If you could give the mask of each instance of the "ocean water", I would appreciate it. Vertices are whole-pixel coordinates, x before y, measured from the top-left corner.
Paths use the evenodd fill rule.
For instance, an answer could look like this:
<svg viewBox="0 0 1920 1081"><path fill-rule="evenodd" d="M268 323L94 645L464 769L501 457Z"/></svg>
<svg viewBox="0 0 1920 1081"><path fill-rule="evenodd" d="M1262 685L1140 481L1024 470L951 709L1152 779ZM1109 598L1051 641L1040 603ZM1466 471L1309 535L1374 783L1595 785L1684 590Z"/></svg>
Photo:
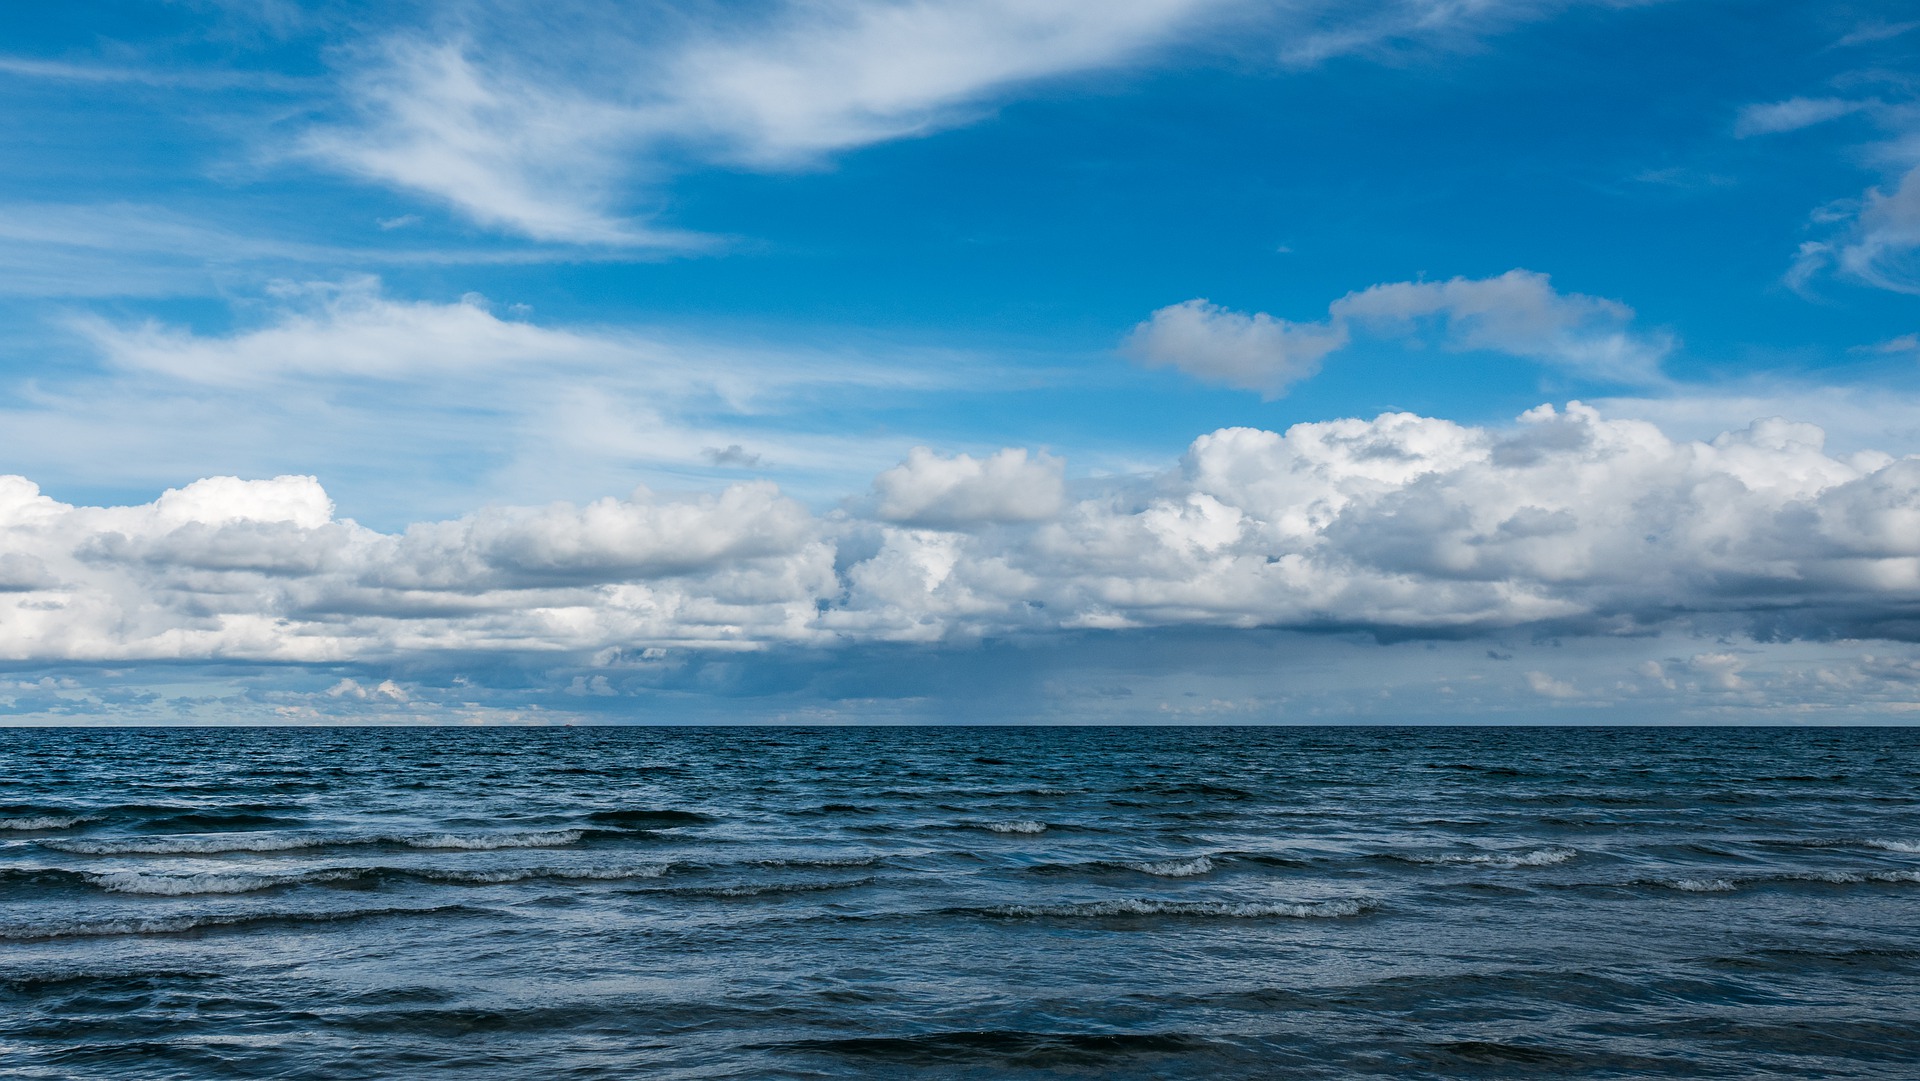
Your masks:
<svg viewBox="0 0 1920 1081"><path fill-rule="evenodd" d="M10 1078L1009 1078L1920 1077L1920 731L1897 729L1164 728L1160 729L570 729L0 730L0 1074Z"/></svg>

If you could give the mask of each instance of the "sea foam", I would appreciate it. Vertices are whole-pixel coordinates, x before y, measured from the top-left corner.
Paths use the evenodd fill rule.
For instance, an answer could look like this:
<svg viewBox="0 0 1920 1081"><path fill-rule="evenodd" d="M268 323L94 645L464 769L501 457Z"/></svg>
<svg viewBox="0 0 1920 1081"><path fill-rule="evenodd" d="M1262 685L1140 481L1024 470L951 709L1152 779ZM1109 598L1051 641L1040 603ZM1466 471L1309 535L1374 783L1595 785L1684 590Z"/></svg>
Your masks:
<svg viewBox="0 0 1920 1081"><path fill-rule="evenodd" d="M80 815L31 815L12 817L0 817L0 830L27 831L60 830L99 820L98 816Z"/></svg>

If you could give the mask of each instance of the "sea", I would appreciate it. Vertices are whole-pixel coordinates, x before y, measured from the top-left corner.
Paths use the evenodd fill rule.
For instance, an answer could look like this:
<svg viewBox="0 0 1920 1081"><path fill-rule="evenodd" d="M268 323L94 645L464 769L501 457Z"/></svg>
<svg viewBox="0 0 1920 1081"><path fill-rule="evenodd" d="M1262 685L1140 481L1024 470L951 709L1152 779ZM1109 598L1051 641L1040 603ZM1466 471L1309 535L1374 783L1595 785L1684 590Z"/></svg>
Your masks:
<svg viewBox="0 0 1920 1081"><path fill-rule="evenodd" d="M0 729L0 1075L9 1078L647 1078L1920 1078L1920 730L1895 728L971 727L260 728Z"/></svg>

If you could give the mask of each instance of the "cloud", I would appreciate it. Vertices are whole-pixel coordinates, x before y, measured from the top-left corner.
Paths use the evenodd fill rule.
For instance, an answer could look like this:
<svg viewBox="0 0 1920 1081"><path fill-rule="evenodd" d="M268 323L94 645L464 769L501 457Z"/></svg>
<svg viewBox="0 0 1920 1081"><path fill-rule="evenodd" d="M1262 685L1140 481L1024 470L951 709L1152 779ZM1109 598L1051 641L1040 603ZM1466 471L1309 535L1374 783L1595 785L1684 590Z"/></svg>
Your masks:
<svg viewBox="0 0 1920 1081"><path fill-rule="evenodd" d="M982 460L963 454L946 459L923 447L915 447L903 464L881 473L875 480L878 517L889 522L940 527L962 527L975 524L1038 521L1058 513L1064 499L1063 461L1043 454L1030 458L1026 449L1006 448Z"/></svg>
<svg viewBox="0 0 1920 1081"><path fill-rule="evenodd" d="M371 277L338 282L280 284L269 297L239 307L247 322L221 334L173 325L86 317L70 322L98 361L45 372L0 408L0 421L13 435L10 467L55 486L95 474L154 489L209 472L314 472L341 486L356 514L395 526L423 514L455 515L485 500L589 499L633 486L642 470L655 483L677 483L749 467L809 494L837 498L859 487L909 445L904 437L818 428L818 411L889 408L932 391L991 382L996 367L968 354L865 342L857 349L707 337L659 327L544 326L475 295L448 302L391 298Z"/></svg>
<svg viewBox="0 0 1920 1081"><path fill-rule="evenodd" d="M527 246L483 246L426 248L352 247L273 238L260 226L223 225L143 202L92 203L15 202L0 204L0 295L47 297L208 296L250 291L272 276L318 266L378 266L505 265L581 260L594 255L575 247ZM405 218L389 220L395 229L407 223ZM272 225L284 236L284 220Z"/></svg>
<svg viewBox="0 0 1920 1081"><path fill-rule="evenodd" d="M494 653L584 658L610 650L820 648L1141 629L1365 629L1386 637L1502 635L1520 627L1609 637L1688 628L1770 637L1920 639L1920 457L1827 455L1819 428L1774 417L1706 442L1675 441L1645 422L1608 419L1580 404L1529 411L1514 427L1480 428L1405 413L1297 425L1284 432L1229 427L1197 438L1177 467L1153 476L1084 483L1077 499L1063 499L1058 460L1008 450L982 459L917 452L875 480L876 516L814 516L764 481L704 495L495 507L386 534L337 517L330 497L312 477L200 480L138 507L83 507L56 502L21 477L0 479L1 658L17 662L224 659L323 663ZM1700 687L1740 689L1744 661L1712 652L1687 663Z"/></svg>
<svg viewBox="0 0 1920 1081"><path fill-rule="evenodd" d="M1920 108L1913 99L1911 81L1897 74L1907 62L1898 45L1887 45L1920 24L1867 25L1837 42L1838 46L1869 47L1871 57L1831 81L1833 85L1878 85L1882 95L1867 98L1799 97L1743 108L1733 130L1738 138L1794 131L1855 114L1864 117L1879 132L1879 139L1846 150L1849 160L1864 160L1885 171L1882 181L1853 198L1832 200L1814 209L1809 220L1817 235L1800 243L1782 280L1789 288L1805 294L1820 276L1830 273L1857 284L1903 293L1920 293L1920 147Z"/></svg>
<svg viewBox="0 0 1920 1081"><path fill-rule="evenodd" d="M1534 693L1546 698L1559 699L1570 699L1580 697L1580 692L1571 683L1557 679L1541 671L1528 671L1525 675L1529 687Z"/></svg>
<svg viewBox="0 0 1920 1081"><path fill-rule="evenodd" d="M1164 40L1203 11L1224 6L1219 0L990 0L966 4L925 0L909 3L843 2L794 7L765 30L740 40L692 45L672 63L673 109L688 127L713 141L721 157L759 166L809 162L820 154L926 132L964 117L963 108L1003 88L1056 75L1117 64Z"/></svg>
<svg viewBox="0 0 1920 1081"><path fill-rule="evenodd" d="M891 536L874 562L920 568L921 604L909 604L896 576L887 608L827 613L868 634L923 634L928 617L963 633L988 633L1008 627L1361 626L1433 631L1549 623L1600 632L1656 627L1670 620L1733 614L1833 632L1913 634L1912 607L1920 594L1920 539L1893 539L1909 522L1920 528L1920 459L1834 459L1823 453L1819 429L1774 419L1706 443L1676 443L1645 423L1606 420L1586 407L1532 412L1512 431L1480 429L1404 414L1296 426L1285 433L1230 428L1197 439L1182 466L1145 499L1119 492L1079 502L1020 536L931 540L905 531Z"/></svg>
<svg viewBox="0 0 1920 1081"><path fill-rule="evenodd" d="M1389 3L1312 5L1296 10L1304 17L1282 36L1278 56L1283 65L1303 69L1347 54L1373 56L1391 61L1417 49L1472 47L1482 36L1519 23L1550 16L1579 3L1550 0L1474 0L1465 4L1451 0L1395 0Z"/></svg>
<svg viewBox="0 0 1920 1081"><path fill-rule="evenodd" d="M1920 250L1920 166L1905 173L1889 193L1877 188L1868 191L1849 235L1833 250L1833 259L1840 270L1868 284L1897 292L1920 293L1920 262L1915 259Z"/></svg>
<svg viewBox="0 0 1920 1081"><path fill-rule="evenodd" d="M1297 324L1261 313L1248 316L1197 300L1162 308L1132 331L1122 348L1148 365L1174 367L1202 380L1279 396L1292 384L1317 372L1323 358L1348 345L1356 334L1405 339L1437 330L1439 345L1453 351L1491 350L1538 361L1586 377L1634 385L1663 384L1659 364L1673 346L1669 336L1630 332L1633 310L1615 300L1556 292L1546 274L1517 269L1492 278L1388 283L1351 293L1331 303L1326 321Z"/></svg>
<svg viewBox="0 0 1920 1081"><path fill-rule="evenodd" d="M348 81L347 88L361 123L309 132L301 148L307 155L363 177L438 197L483 224L505 227L538 240L627 244L688 242L619 220L607 210L638 118L625 108L477 66L463 43L392 40Z"/></svg>
<svg viewBox="0 0 1920 1081"><path fill-rule="evenodd" d="M527 18L505 8L468 10L454 27L396 32L347 52L340 114L303 135L298 153L339 171L434 198L479 223L541 240L592 245L698 246L706 239L649 224L648 194L679 170L713 166L775 171L816 166L834 154L969 123L1017 93L1049 80L1143 63L1185 42L1240 51L1249 39L1280 42L1279 62L1297 67L1390 44L1447 42L1558 10L1565 4L1391 2L1279 8L1222 0L784 0L705 16L685 11L670 19L614 5L586 4Z"/></svg>
<svg viewBox="0 0 1920 1081"><path fill-rule="evenodd" d="M1250 315L1226 310L1200 298L1157 310L1131 333L1123 349L1146 365L1174 367L1205 382L1258 391L1270 398L1283 394L1289 386L1318 372L1322 358L1347 344L1347 329L1342 325L1290 322L1261 313Z"/></svg>
<svg viewBox="0 0 1920 1081"><path fill-rule="evenodd" d="M1782 280L1791 288L1804 293L1815 279L1830 269L1861 284L1890 291L1913 294L1920 293L1920 193L1920 166L1903 173L1890 192L1878 187L1867 190L1858 202L1848 201L1842 208L1816 217L1823 224L1837 224L1840 228L1827 239L1804 241Z"/></svg>
<svg viewBox="0 0 1920 1081"><path fill-rule="evenodd" d="M1632 309L1617 301L1555 290L1546 274L1517 269L1489 279L1456 278L1443 282L1401 282L1374 286L1336 301L1329 310L1335 319L1368 326L1378 332L1406 333L1424 319L1437 318L1444 327L1443 345L1454 350L1492 350L1543 362L1583 375L1629 383L1661 382L1657 366L1672 344L1664 335L1635 335L1624 329L1634 316Z"/></svg>
<svg viewBox="0 0 1920 1081"><path fill-rule="evenodd" d="M1920 333L1909 333L1866 346L1853 348L1850 352L1861 352L1873 354L1889 355L1920 354Z"/></svg>
<svg viewBox="0 0 1920 1081"><path fill-rule="evenodd" d="M99 319L83 319L76 325L118 367L162 374L193 383L257 385L288 377L442 378L522 365L549 365L563 368L602 363L622 355L638 362L647 351L645 342L551 330L495 317L476 294L452 304L393 301L381 295L377 279L358 278L343 282L280 287L281 299L296 302L272 325L223 338L206 338L151 322L124 328Z"/></svg>
<svg viewBox="0 0 1920 1081"><path fill-rule="evenodd" d="M649 494L540 508L495 508L386 535L333 517L331 501L313 478L288 476L268 480L208 479L167 492L152 504L91 509L57 503L20 478L0 479L0 528L9 551L32 556L43 570L40 583L1 596L0 657L88 660L210 658L318 662L442 652L592 650L636 640L726 648L819 638L807 623L834 586L831 548L818 539L812 517L763 481L692 499L657 499Z"/></svg>
<svg viewBox="0 0 1920 1081"><path fill-rule="evenodd" d="M1735 138L1744 138L1795 131L1843 117L1875 106L1874 102L1832 98L1811 98L1795 97L1780 102L1749 105L1741 109L1734 126Z"/></svg>
<svg viewBox="0 0 1920 1081"><path fill-rule="evenodd" d="M973 116L970 110L1012 85L1122 63L1222 0L1048 0L978 2L835 0L824 3L778 5L757 24L703 26L668 43L625 34L618 15L594 20L601 43L562 49L559 59L540 62L539 47L495 38L393 37L364 55L345 85L356 121L312 130L303 143L304 153L348 172L439 198L475 220L543 240L580 243L672 245L696 243L699 238L655 229L620 213L631 181L654 179L671 158L762 168L806 166L827 153L935 130ZM512 32L540 35L523 24Z"/></svg>

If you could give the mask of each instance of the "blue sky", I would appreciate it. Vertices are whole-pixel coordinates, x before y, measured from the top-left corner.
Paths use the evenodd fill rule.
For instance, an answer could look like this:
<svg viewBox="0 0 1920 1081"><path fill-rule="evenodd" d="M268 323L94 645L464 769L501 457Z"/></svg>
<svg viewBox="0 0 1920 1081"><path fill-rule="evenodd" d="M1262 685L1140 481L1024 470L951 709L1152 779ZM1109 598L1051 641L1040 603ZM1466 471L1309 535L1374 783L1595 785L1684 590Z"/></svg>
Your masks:
<svg viewBox="0 0 1920 1081"><path fill-rule="evenodd" d="M200 1L35 10L1 41L0 472L19 476L0 496L0 700L26 721L471 720L1903 720L1920 700L1920 340L1920 27L1891 5L1712 3L1263 4L1225 0L305 5Z"/></svg>

